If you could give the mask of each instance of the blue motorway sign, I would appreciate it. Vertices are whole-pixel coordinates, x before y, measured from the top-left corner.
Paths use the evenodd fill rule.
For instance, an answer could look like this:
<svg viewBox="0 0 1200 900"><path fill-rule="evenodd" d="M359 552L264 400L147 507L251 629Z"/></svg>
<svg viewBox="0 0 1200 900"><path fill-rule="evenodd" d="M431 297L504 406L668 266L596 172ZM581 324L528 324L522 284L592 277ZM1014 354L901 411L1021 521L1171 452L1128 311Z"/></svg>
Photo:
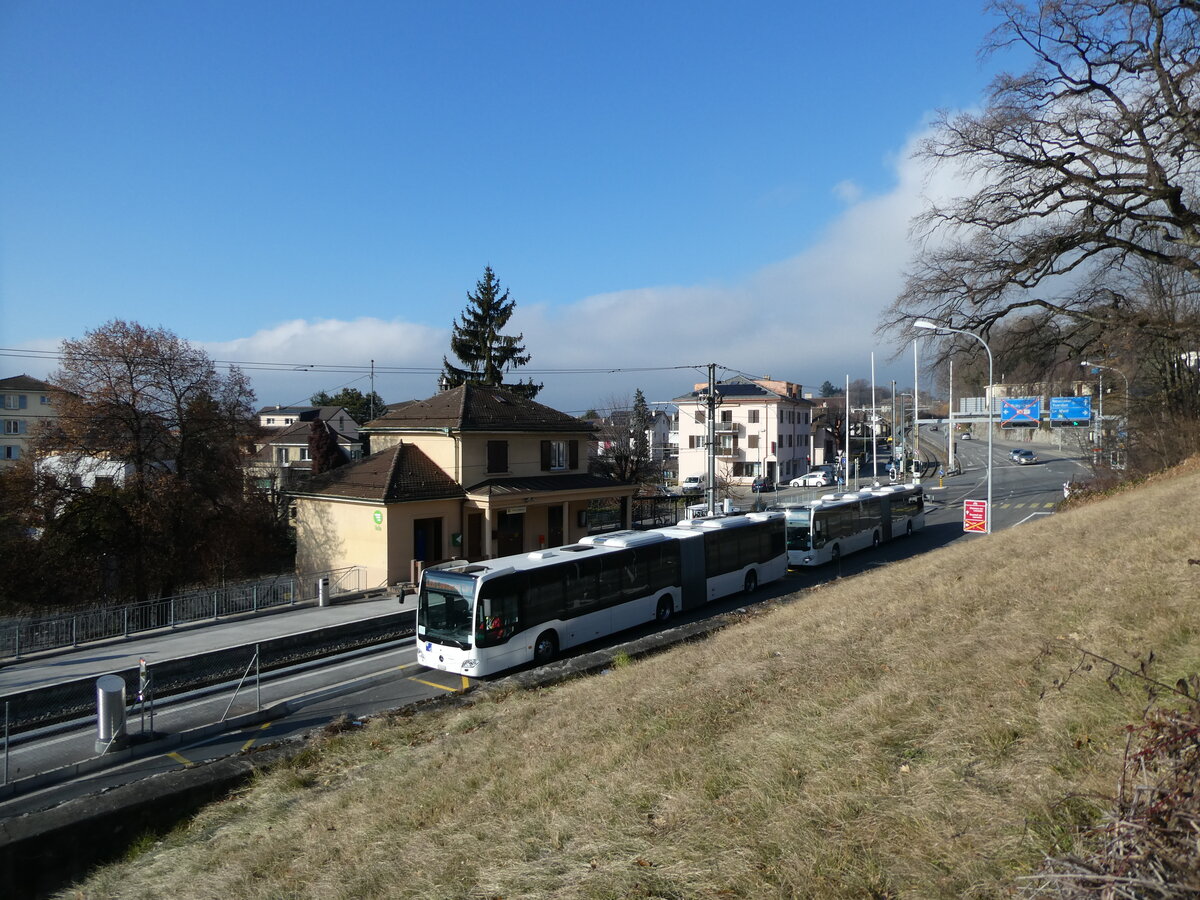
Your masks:
<svg viewBox="0 0 1200 900"><path fill-rule="evenodd" d="M1050 420L1051 424L1085 424L1091 421L1092 413L1090 396L1082 397L1051 397L1049 409Z"/></svg>
<svg viewBox="0 0 1200 900"><path fill-rule="evenodd" d="M1000 421L1002 426L1037 426L1040 420L1041 410L1040 396L1031 398L1011 398L1003 399L1001 403Z"/></svg>

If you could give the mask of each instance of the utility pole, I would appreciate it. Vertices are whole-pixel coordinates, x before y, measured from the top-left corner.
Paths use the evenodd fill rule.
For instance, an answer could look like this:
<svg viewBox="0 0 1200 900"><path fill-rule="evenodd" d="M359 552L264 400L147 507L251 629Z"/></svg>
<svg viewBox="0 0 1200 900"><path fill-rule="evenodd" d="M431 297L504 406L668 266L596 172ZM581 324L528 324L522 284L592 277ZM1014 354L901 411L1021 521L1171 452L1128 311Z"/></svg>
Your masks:
<svg viewBox="0 0 1200 900"><path fill-rule="evenodd" d="M947 472L954 469L956 450L956 437L954 429L953 394L953 360L949 360L949 388L947 438L948 443L947 460Z"/></svg>
<svg viewBox="0 0 1200 900"><path fill-rule="evenodd" d="M917 338L913 338L914 356L914 369L913 414L914 424L913 449L914 483L919 484L921 479L919 448L919 396L918 377L919 371Z"/></svg>
<svg viewBox="0 0 1200 900"><path fill-rule="evenodd" d="M708 385L706 396L707 419L706 424L707 446L707 514L712 517L716 512L716 442L715 415L718 402L718 397L716 389L715 374L716 364L710 363L708 367Z"/></svg>
<svg viewBox="0 0 1200 900"><path fill-rule="evenodd" d="M870 355L871 365L871 416L872 464L872 481L877 475L878 458L877 447L878 414L876 401L875 374L875 358L873 350Z"/></svg>

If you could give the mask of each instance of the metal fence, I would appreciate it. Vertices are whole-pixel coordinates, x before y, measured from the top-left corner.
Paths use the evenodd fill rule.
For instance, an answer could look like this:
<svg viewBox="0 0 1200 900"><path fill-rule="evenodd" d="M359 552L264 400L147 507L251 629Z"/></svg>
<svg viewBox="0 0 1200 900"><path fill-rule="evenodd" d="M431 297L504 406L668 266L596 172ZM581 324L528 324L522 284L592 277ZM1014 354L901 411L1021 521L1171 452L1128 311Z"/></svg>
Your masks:
<svg viewBox="0 0 1200 900"><path fill-rule="evenodd" d="M170 597L9 623L0 626L0 658L19 658L26 654L73 647L92 642L204 621L209 621L311 602L318 597L321 580L328 579L328 595L363 590L364 571L360 566L303 575L289 575L197 590Z"/></svg>
<svg viewBox="0 0 1200 900"><path fill-rule="evenodd" d="M257 652L262 672L278 670L292 665L369 646L410 637L415 633L413 615L410 610L327 627L313 631L265 639L255 644L221 649L153 663L148 666L155 700L210 686L237 682ZM93 715L96 711L96 676L89 677L18 692L0 698L8 716L4 724L13 735L32 729ZM122 678L133 695L139 683L139 668L109 672Z"/></svg>

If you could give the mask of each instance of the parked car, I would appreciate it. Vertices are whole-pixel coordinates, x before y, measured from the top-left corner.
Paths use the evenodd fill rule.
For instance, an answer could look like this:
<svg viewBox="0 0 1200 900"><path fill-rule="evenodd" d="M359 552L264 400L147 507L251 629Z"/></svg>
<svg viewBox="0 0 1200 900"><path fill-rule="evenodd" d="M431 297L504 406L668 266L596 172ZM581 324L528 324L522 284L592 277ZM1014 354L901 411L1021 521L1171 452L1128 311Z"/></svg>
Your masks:
<svg viewBox="0 0 1200 900"><path fill-rule="evenodd" d="M793 479L789 483L791 487L823 487L827 486L831 483L828 474L823 471L814 471Z"/></svg>
<svg viewBox="0 0 1200 900"><path fill-rule="evenodd" d="M958 439L964 441L973 439L971 432L964 432L959 433Z"/></svg>
<svg viewBox="0 0 1200 900"><path fill-rule="evenodd" d="M1014 458L1017 463L1021 465L1037 463L1038 458L1034 451L1026 449L1016 451Z"/></svg>
<svg viewBox="0 0 1200 900"><path fill-rule="evenodd" d="M680 483L680 492L684 494L691 494L700 493L706 489L707 485L706 477L702 475L686 476Z"/></svg>
<svg viewBox="0 0 1200 900"><path fill-rule="evenodd" d="M777 485L769 479L761 476L754 477L752 485L752 491L756 493L761 492L768 492L777 490Z"/></svg>

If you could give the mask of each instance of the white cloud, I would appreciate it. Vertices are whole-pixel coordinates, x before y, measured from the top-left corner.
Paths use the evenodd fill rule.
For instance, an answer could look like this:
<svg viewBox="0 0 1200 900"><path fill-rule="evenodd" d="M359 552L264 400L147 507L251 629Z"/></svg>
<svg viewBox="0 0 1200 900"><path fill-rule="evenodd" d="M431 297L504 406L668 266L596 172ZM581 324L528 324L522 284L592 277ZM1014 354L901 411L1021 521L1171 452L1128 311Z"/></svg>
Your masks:
<svg viewBox="0 0 1200 900"><path fill-rule="evenodd" d="M844 180L834 185L833 192L839 199L848 204L856 203L861 199L863 192L861 186L851 180Z"/></svg>

